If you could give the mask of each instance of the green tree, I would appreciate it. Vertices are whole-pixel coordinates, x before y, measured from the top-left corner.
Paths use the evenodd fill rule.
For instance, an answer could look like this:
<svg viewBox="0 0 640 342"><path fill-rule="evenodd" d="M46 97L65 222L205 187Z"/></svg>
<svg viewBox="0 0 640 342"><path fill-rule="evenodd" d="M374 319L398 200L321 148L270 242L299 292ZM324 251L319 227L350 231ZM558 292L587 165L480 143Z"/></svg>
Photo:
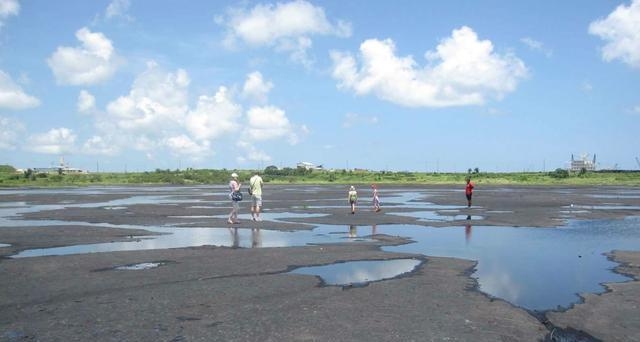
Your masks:
<svg viewBox="0 0 640 342"><path fill-rule="evenodd" d="M567 178L569 177L569 173L568 170L559 168L558 168L554 171L549 173L549 176L553 178L560 179Z"/></svg>

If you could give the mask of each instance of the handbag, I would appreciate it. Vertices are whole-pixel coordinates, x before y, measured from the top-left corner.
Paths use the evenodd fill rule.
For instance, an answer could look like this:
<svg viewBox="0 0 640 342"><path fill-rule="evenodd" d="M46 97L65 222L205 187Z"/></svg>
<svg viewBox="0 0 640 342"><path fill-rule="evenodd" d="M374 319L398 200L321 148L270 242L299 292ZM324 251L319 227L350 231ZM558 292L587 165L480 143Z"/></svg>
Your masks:
<svg viewBox="0 0 640 342"><path fill-rule="evenodd" d="M234 191L233 193L232 191L231 197L232 201L239 202L237 201L242 201L243 197L241 192L239 191Z"/></svg>

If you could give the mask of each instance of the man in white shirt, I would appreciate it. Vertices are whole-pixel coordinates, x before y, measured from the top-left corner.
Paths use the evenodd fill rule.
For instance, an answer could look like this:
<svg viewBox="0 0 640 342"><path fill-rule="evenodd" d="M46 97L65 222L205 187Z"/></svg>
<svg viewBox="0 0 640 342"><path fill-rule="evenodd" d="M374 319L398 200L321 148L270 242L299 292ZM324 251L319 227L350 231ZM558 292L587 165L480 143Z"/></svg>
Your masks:
<svg viewBox="0 0 640 342"><path fill-rule="evenodd" d="M250 179L249 184L249 189L251 193L251 198L252 202L251 209L252 219L255 221L261 221L260 216L260 210L262 206L262 191L263 181L261 177L257 171Z"/></svg>

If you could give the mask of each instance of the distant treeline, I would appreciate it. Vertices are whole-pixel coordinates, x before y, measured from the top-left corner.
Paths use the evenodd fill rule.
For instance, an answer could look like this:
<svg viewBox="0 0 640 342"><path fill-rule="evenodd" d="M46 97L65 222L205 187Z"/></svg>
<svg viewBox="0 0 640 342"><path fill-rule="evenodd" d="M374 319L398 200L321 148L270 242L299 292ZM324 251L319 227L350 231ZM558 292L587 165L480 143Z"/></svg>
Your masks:
<svg viewBox="0 0 640 342"><path fill-rule="evenodd" d="M435 173L400 171L402 172L355 170L309 170L301 168L278 168L270 166L260 172L265 182L269 183L312 184L369 184L373 183L386 184L463 184L468 176L477 184L567 185L625 185L640 186L640 171L620 170L586 171L570 172L565 169L558 169L548 172L525 172L499 173L481 172L476 168L465 173ZM156 184L189 185L214 184L228 184L232 172L238 173L241 182L246 182L254 174L253 170L202 169L168 170L155 169L155 171L116 173L108 172L81 174L47 173L37 173L30 170L19 173L11 165L0 165L0 186L8 187L17 186L72 186L95 185L133 185Z"/></svg>

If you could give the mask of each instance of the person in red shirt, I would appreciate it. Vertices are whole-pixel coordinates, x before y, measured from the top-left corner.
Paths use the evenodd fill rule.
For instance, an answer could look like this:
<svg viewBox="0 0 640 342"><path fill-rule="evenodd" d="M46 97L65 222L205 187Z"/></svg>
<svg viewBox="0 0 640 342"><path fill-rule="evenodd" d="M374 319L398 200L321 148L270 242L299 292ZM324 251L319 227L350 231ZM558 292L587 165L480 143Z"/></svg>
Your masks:
<svg viewBox="0 0 640 342"><path fill-rule="evenodd" d="M466 183L465 193L467 200L468 204L468 208L470 208L472 204L472 197L474 186L475 185L471 182L470 178L467 178Z"/></svg>

